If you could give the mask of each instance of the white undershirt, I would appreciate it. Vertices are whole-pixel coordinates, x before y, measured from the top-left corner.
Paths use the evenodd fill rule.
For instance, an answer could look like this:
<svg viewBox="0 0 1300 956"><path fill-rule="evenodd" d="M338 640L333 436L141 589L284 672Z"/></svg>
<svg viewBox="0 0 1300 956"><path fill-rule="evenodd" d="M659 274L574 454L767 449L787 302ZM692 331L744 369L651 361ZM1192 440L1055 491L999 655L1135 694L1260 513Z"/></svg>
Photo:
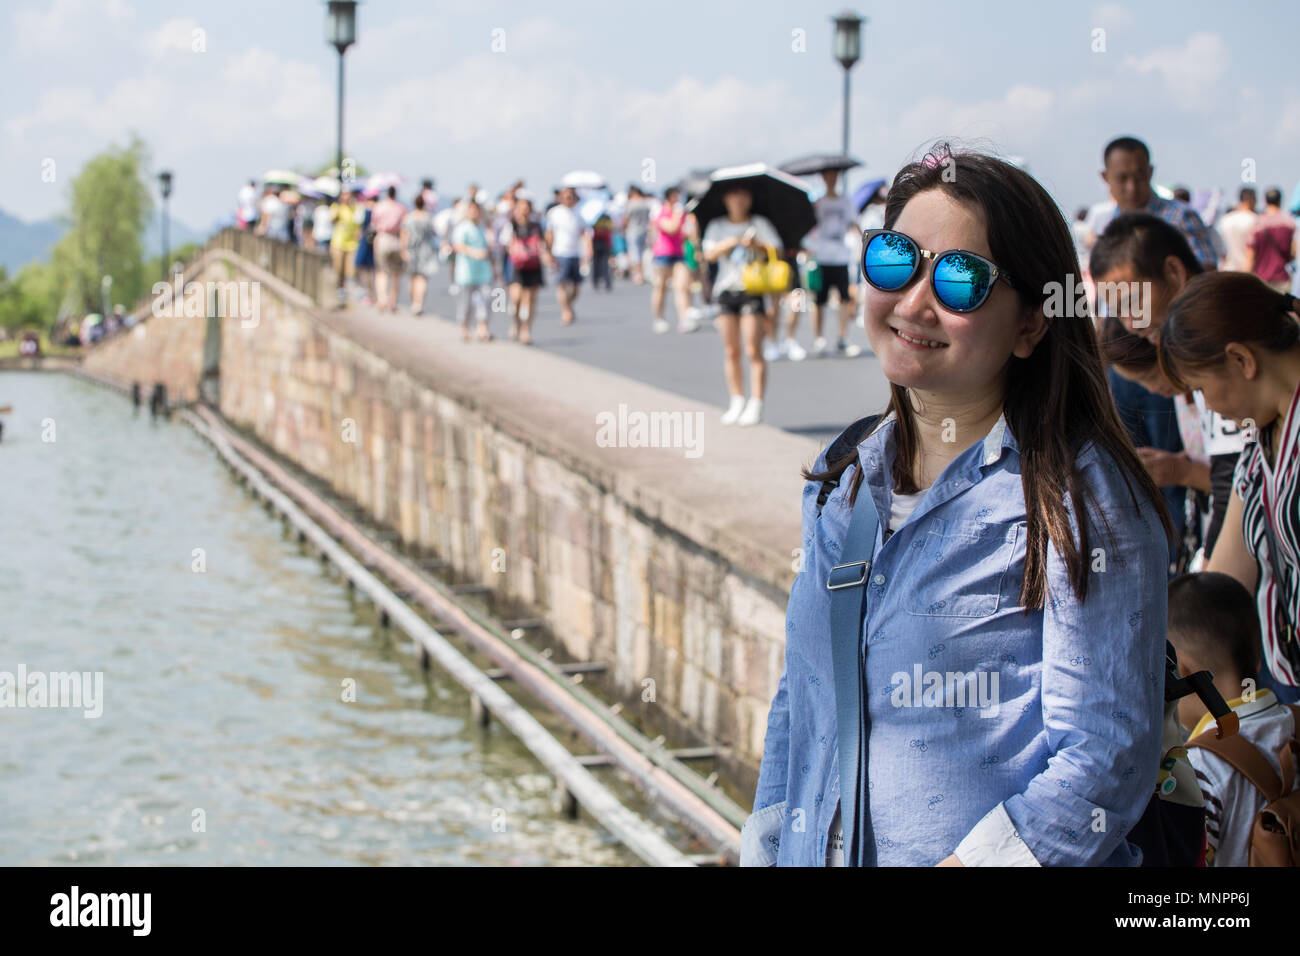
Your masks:
<svg viewBox="0 0 1300 956"><path fill-rule="evenodd" d="M904 494L897 491L893 491L888 531L893 532L898 530L916 508L929 489L927 488L912 494Z"/></svg>

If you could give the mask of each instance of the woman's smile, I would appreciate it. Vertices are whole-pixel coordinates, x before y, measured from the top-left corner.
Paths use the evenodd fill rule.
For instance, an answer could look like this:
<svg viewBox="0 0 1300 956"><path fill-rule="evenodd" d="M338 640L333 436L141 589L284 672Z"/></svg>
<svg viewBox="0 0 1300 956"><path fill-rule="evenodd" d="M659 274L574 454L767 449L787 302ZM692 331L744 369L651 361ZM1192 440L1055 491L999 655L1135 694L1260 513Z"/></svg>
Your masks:
<svg viewBox="0 0 1300 956"><path fill-rule="evenodd" d="M890 327L898 339L910 348L922 350L930 350L947 347L947 343L941 342L913 333L906 332L896 327Z"/></svg>

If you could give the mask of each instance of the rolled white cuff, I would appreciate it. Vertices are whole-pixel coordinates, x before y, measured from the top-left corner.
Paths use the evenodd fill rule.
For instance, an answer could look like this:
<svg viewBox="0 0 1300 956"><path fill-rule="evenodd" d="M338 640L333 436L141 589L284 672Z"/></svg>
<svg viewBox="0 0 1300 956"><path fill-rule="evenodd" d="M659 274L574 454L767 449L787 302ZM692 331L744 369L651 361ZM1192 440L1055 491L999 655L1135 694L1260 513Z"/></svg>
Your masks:
<svg viewBox="0 0 1300 956"><path fill-rule="evenodd" d="M957 847L954 854L965 867L989 866L1019 866L1036 867L1041 865L1031 853L1018 833L1003 804L999 804L977 823Z"/></svg>

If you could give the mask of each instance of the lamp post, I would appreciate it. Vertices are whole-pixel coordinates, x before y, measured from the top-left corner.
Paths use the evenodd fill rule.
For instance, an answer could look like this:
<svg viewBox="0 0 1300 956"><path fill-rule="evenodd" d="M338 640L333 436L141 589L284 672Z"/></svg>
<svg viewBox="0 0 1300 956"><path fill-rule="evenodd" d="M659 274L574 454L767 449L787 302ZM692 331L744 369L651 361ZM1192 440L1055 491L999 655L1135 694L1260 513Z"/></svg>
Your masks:
<svg viewBox="0 0 1300 956"><path fill-rule="evenodd" d="M162 199L161 227L163 277L167 279L170 268L169 227L168 200L172 191L172 173L168 170L163 170L158 175Z"/></svg>
<svg viewBox="0 0 1300 956"><path fill-rule="evenodd" d="M867 20L850 11L845 11L832 19L835 25L834 40L834 55L844 70L843 101L843 122L842 153L847 156L849 151L849 125L850 71L860 57L860 27Z"/></svg>
<svg viewBox="0 0 1300 956"><path fill-rule="evenodd" d="M356 0L328 0L327 6L326 31L327 42L334 46L338 52L337 151L337 168L341 194L343 175L343 118L344 88L344 53L349 46L356 42Z"/></svg>
<svg viewBox="0 0 1300 956"><path fill-rule="evenodd" d="M111 311L111 299L112 275L104 275L101 280L102 321L105 323L105 331L107 331L107 324Z"/></svg>

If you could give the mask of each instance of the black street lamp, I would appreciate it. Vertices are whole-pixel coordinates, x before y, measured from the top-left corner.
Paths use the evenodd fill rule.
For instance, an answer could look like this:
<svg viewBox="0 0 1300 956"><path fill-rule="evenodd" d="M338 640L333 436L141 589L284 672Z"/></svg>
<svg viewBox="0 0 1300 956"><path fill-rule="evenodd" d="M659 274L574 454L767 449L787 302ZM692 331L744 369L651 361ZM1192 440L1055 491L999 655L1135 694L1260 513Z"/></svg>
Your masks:
<svg viewBox="0 0 1300 956"><path fill-rule="evenodd" d="M170 269L169 228L168 200L172 191L172 172L168 170L162 170L158 175L162 197L161 226L163 277L167 280Z"/></svg>
<svg viewBox="0 0 1300 956"><path fill-rule="evenodd" d="M326 40L337 49L339 55L338 68L337 139L337 167L341 193L343 177L343 114L344 92L344 54L347 48L356 42L356 0L328 0L328 5L326 24Z"/></svg>
<svg viewBox="0 0 1300 956"><path fill-rule="evenodd" d="M832 18L835 25L834 42L834 56L844 69L843 106L843 125L842 152L846 157L849 152L849 122L850 70L860 58L860 26L868 20L850 11L846 11Z"/></svg>

